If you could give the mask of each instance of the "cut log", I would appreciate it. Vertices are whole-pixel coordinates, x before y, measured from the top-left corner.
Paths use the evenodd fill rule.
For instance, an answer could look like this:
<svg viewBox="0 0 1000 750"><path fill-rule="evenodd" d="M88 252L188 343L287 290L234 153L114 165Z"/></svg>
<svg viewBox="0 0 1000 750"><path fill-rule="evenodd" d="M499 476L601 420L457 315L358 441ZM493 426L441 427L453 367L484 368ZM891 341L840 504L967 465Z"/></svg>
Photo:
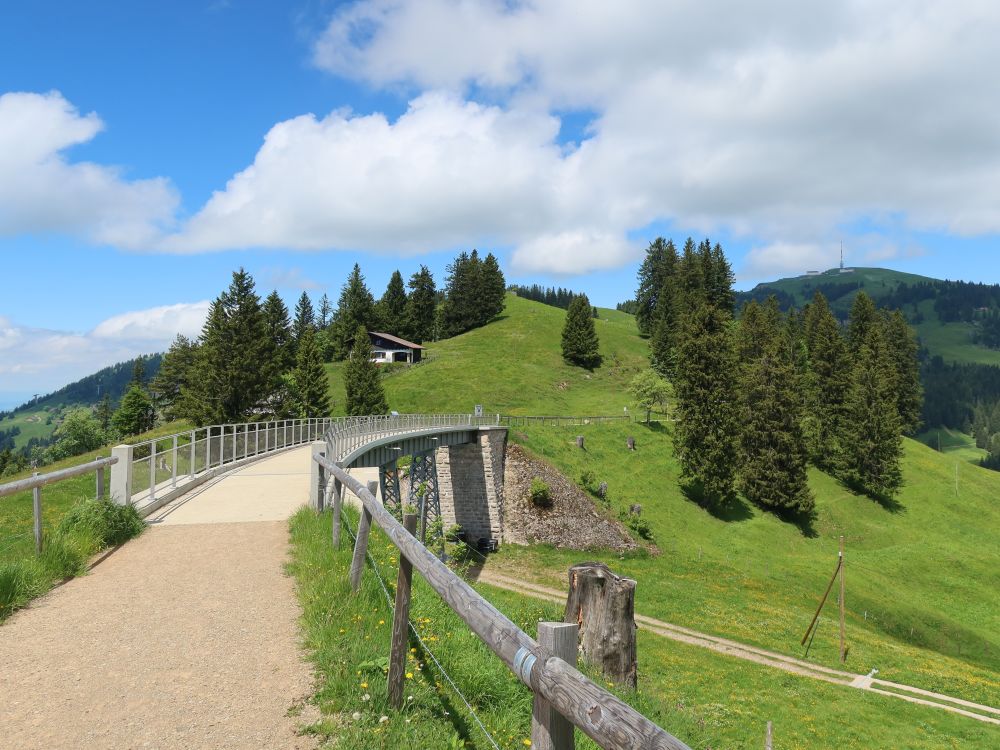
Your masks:
<svg viewBox="0 0 1000 750"><path fill-rule="evenodd" d="M580 435L576 436L576 443L577 447L583 449L584 447L584 436Z"/></svg>
<svg viewBox="0 0 1000 750"><path fill-rule="evenodd" d="M631 451L635 451L635 438L630 435L627 439L627 448Z"/></svg>
<svg viewBox="0 0 1000 750"><path fill-rule="evenodd" d="M604 563L588 562L572 566L569 570L569 588L564 621L578 624L580 651L585 661L600 670L608 679L634 689L637 683L636 625L634 619L634 594L636 581L615 575Z"/></svg>
<svg viewBox="0 0 1000 750"><path fill-rule="evenodd" d="M607 498L608 486L607 482L601 482L598 488L598 495L602 500Z"/></svg>

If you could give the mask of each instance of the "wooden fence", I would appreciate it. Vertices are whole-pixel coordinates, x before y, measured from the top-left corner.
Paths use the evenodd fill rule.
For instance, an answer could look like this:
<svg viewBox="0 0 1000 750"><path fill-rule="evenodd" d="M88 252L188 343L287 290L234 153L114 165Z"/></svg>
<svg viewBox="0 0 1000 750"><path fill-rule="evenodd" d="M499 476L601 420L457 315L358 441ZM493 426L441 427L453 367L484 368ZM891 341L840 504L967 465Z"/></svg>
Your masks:
<svg viewBox="0 0 1000 750"><path fill-rule="evenodd" d="M358 590L365 561L371 525L375 523L399 550L401 566L412 566L451 609L501 660L512 673L535 693L536 715L540 708L555 711L606 750L690 750L687 746L612 694L589 679L568 663L525 633L424 546L377 501L372 492L333 461L315 452L313 458L321 468L319 480L323 487L332 479L333 538L338 541L343 488L348 487L363 504L349 575L352 588ZM404 585L406 597L401 603L398 595L395 618L403 620L393 626L394 641L406 638L405 619L408 615L409 587ZM405 652L405 643L394 642L389 657ZM400 578L408 581L409 570L403 567ZM557 748L572 747L571 733L568 744L560 744ZM389 684L390 695L395 695L398 689ZM391 669L390 675L397 678L399 670Z"/></svg>
<svg viewBox="0 0 1000 750"><path fill-rule="evenodd" d="M42 487L46 485L93 472L96 472L96 496L98 500L104 497L104 478L105 468L118 463L119 459L116 457L102 458L77 466L43 474L35 472L31 477L0 485L0 498L32 489L33 495L34 532L36 550L39 554L43 548L42 527Z"/></svg>

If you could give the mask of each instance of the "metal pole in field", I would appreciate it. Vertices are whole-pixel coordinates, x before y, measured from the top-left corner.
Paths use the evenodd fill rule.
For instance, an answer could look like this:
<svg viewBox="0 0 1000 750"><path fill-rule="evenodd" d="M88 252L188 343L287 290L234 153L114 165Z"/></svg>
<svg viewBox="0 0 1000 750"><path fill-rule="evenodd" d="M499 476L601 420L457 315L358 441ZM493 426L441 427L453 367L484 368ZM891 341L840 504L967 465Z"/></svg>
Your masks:
<svg viewBox="0 0 1000 750"><path fill-rule="evenodd" d="M772 740L772 736L773 730L771 721L768 721L766 727L765 750L773 750Z"/></svg>
<svg viewBox="0 0 1000 750"><path fill-rule="evenodd" d="M573 724L553 708L548 700L535 693L533 704L531 737L532 747L536 750L573 750L575 745ZM539 622L538 627L538 641L540 646L548 652L575 667L578 653L578 627L576 623Z"/></svg>
<svg viewBox="0 0 1000 750"><path fill-rule="evenodd" d="M176 488L178 450L178 437L175 433L173 437L172 446L172 455L171 478L171 486Z"/></svg>
<svg viewBox="0 0 1000 750"><path fill-rule="evenodd" d="M405 668L408 640L408 631L412 576L412 563L400 552L391 637L391 646L388 673L388 696L390 707L397 709L402 708ZM404 514L403 519L404 528L412 536L416 530L417 520L416 514Z"/></svg>
<svg viewBox="0 0 1000 750"><path fill-rule="evenodd" d="M33 487L33 494L34 537L35 541L36 553L40 554L42 551L42 516L41 493L41 487ZM38 477L40 473L34 472L32 477Z"/></svg>
<svg viewBox="0 0 1000 750"><path fill-rule="evenodd" d="M844 556L844 536L840 535L840 562L839 566L840 584L840 598L839 606L840 614L840 659L841 663L845 663L846 659L845 642L845 601Z"/></svg>

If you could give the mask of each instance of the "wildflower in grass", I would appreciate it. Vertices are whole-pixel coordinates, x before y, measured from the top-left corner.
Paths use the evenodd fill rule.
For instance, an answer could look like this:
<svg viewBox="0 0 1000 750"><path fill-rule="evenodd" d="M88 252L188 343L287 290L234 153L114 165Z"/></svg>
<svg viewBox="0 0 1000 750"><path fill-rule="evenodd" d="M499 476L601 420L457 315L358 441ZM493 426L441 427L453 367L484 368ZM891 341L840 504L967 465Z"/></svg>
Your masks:
<svg viewBox="0 0 1000 750"><path fill-rule="evenodd" d="M370 694L366 693L362 696L361 700L367 702L371 700L371 698Z"/></svg>
<svg viewBox="0 0 1000 750"><path fill-rule="evenodd" d="M368 687L368 683L366 682L362 682L359 686L363 689L367 689Z"/></svg>
<svg viewBox="0 0 1000 750"><path fill-rule="evenodd" d="M356 721L360 720L362 715L361 713L356 711L352 715L352 719Z"/></svg>
<svg viewBox="0 0 1000 750"><path fill-rule="evenodd" d="M386 715L382 715L379 720L379 723L383 723L388 722L388 718Z"/></svg>
<svg viewBox="0 0 1000 750"><path fill-rule="evenodd" d="M405 676L406 678L407 679L413 679L413 673L411 672L407 672Z"/></svg>
<svg viewBox="0 0 1000 750"><path fill-rule="evenodd" d="M531 740L527 738L525 738L522 743L525 747L530 747L532 744Z"/></svg>
<svg viewBox="0 0 1000 750"><path fill-rule="evenodd" d="M379 625L384 625L385 623L386 622L382 619L379 620Z"/></svg>

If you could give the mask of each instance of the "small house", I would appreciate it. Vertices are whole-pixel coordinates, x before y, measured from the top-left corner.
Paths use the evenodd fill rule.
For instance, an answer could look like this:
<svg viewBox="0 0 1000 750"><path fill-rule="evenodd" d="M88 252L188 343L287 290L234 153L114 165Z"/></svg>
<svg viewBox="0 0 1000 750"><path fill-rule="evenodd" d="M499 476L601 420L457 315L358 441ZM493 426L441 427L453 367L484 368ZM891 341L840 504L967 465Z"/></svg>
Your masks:
<svg viewBox="0 0 1000 750"><path fill-rule="evenodd" d="M416 363L421 361L423 346L383 332L369 331L369 335L373 351L372 361L379 364L399 362L404 363Z"/></svg>

